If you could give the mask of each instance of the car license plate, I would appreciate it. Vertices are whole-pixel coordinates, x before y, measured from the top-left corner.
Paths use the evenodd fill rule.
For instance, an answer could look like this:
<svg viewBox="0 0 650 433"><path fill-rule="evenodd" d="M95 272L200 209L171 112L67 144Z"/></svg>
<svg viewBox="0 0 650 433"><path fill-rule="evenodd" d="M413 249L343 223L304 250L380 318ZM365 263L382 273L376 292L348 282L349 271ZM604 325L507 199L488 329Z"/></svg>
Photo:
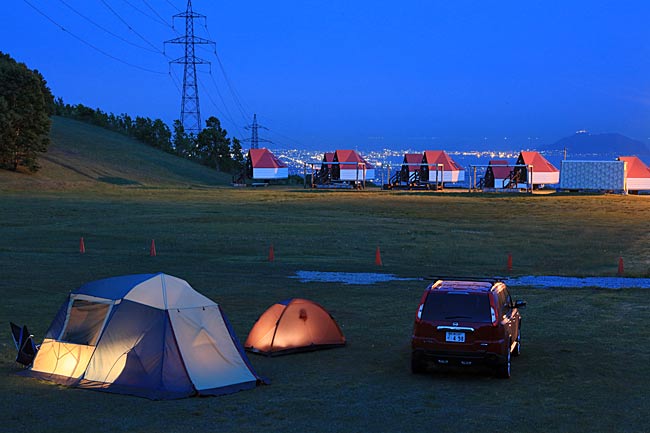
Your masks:
<svg viewBox="0 0 650 433"><path fill-rule="evenodd" d="M465 342L465 334L461 332L446 332L446 341L449 342L456 342L461 343Z"/></svg>

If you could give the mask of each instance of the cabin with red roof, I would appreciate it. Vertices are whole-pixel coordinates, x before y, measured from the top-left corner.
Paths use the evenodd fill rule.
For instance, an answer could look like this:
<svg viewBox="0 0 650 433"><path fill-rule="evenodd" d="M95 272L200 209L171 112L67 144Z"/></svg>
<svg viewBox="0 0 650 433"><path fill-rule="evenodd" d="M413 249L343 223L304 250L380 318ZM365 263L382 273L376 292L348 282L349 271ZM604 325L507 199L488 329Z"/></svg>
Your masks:
<svg viewBox="0 0 650 433"><path fill-rule="evenodd" d="M332 179L342 181L359 182L370 181L374 180L375 174L374 166L363 158L359 153L354 150L336 150L334 154L332 169Z"/></svg>
<svg viewBox="0 0 650 433"><path fill-rule="evenodd" d="M400 169L395 171L391 176L389 167L389 183L384 185L384 189L401 188L406 188L410 189L415 188L419 189L428 186L420 183L420 179L422 170L422 166L423 154L417 153L418 154L409 153L404 154L403 161Z"/></svg>
<svg viewBox="0 0 650 433"><path fill-rule="evenodd" d="M422 174L422 181L427 182L437 182L441 183L448 182L463 182L465 177L465 170L448 155L445 151L438 150L436 151L425 151L422 160L423 165Z"/></svg>
<svg viewBox="0 0 650 433"><path fill-rule="evenodd" d="M331 170L332 168L332 164L331 164L334 160L335 152L325 152L322 163L321 168L323 170Z"/></svg>
<svg viewBox="0 0 650 433"><path fill-rule="evenodd" d="M400 174L400 181L405 183L419 181L419 176L422 168L423 154L419 153L413 154L408 153L404 155L404 156Z"/></svg>
<svg viewBox="0 0 650 433"><path fill-rule="evenodd" d="M503 189L508 185L510 176L513 169L507 160L490 160L484 177L484 187L488 188Z"/></svg>
<svg viewBox="0 0 650 433"><path fill-rule="evenodd" d="M636 156L622 156L617 159L626 163L626 169L625 173L626 181L626 187L628 191L636 192L641 191L650 190L650 168Z"/></svg>
<svg viewBox="0 0 650 433"><path fill-rule="evenodd" d="M521 188L529 184L533 187L537 186L558 184L560 180L560 171L538 152L532 151L522 151L519 156L516 163L520 167L515 167L516 180Z"/></svg>
<svg viewBox="0 0 650 433"><path fill-rule="evenodd" d="M320 185L324 185L331 184L333 172L334 152L326 152L323 157L321 164L320 169L314 171L312 166L312 179L311 183L313 188L316 184Z"/></svg>
<svg viewBox="0 0 650 433"><path fill-rule="evenodd" d="M249 178L256 180L288 179L288 166L267 149L263 148L261 149L250 149L247 158L247 173Z"/></svg>
<svg viewBox="0 0 650 433"><path fill-rule="evenodd" d="M404 188L413 189L430 189L430 185L427 183L422 183L421 180L423 154L419 153L409 153L404 154L403 161L400 169L397 170L391 175L389 166L389 182L383 185L383 189L391 189L395 188L400 189Z"/></svg>

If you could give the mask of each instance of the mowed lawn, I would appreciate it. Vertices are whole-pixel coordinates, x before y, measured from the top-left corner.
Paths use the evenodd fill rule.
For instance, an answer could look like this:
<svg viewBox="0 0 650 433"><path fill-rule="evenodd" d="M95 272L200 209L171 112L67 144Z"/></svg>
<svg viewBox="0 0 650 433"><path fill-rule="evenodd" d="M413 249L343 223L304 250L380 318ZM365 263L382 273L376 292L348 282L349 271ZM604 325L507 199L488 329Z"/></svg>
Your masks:
<svg viewBox="0 0 650 433"><path fill-rule="evenodd" d="M2 192L0 214L0 314L5 330L0 341L0 432L222 431L246 432L257 431L425 431L448 432L471 431L648 431L650 380L650 292L644 290L552 289L517 288L513 297L525 300L522 355L513 362L513 378L504 381L477 370L414 376L409 371L411 329L417 303L430 275L505 275L507 254L513 253L513 275L615 276L619 257L624 257L626 276L650 276L650 197L622 196L506 195L318 191L282 188L248 189L212 188L181 189L108 186L91 191L59 192ZM290 297L305 297L319 302L333 314L349 341L346 348L272 358L249 356L258 373L270 379L272 385L221 397L160 401L75 389L15 376L17 370L7 321L26 323L40 340L67 292L88 281L116 275L162 271L182 278L221 305L242 341L259 315L271 304ZM303 283L292 277L299 270L390 273L409 280L371 285L348 285L337 283ZM376 247L380 246L384 267L374 265ZM158 257L149 257L150 240L156 241ZM85 238L86 254L78 254L80 236ZM275 262L267 261L269 246L274 245Z"/></svg>

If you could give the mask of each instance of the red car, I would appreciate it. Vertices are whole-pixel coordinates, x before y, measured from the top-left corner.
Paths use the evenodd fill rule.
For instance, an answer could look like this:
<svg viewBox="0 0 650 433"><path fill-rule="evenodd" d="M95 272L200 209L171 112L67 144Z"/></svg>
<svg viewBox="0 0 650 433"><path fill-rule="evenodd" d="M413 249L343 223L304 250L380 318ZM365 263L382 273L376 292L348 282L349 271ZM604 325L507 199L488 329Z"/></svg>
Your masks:
<svg viewBox="0 0 650 433"><path fill-rule="evenodd" d="M437 365L454 365L469 366L482 364L493 367L498 377L509 378L511 374L511 357L520 355L521 349L521 318L519 310L527 304L523 301L513 301L503 281L493 280L437 280L425 289L417 311L412 339L412 373L425 373L430 363Z"/></svg>

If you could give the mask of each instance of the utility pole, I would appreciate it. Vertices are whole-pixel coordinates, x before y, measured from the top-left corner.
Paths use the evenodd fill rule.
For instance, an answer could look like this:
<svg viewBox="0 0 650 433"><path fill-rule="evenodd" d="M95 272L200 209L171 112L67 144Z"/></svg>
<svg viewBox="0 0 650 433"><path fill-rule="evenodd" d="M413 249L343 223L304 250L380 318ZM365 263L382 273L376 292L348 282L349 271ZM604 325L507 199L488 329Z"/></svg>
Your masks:
<svg viewBox="0 0 650 433"><path fill-rule="evenodd" d="M258 130L261 128L262 129L268 130L268 128L258 124L256 114L254 114L253 120L252 124L245 127L246 130L251 130L251 138L243 140L242 141L251 141L251 149L259 149L259 142L273 143L269 140L259 138Z"/></svg>
<svg viewBox="0 0 650 433"><path fill-rule="evenodd" d="M185 35L164 42L166 43L177 44L184 45L184 56L170 61L169 64L180 64L184 65L181 111L180 119L185 131L189 134L197 135L202 129L200 110L198 86L196 71L196 64L212 64L208 61L195 56L195 45L212 45L216 47L215 42L194 35L194 19L203 19L207 21L206 17L193 11L191 0L188 0L186 11L175 15L173 15L173 19L180 18L185 19Z"/></svg>

